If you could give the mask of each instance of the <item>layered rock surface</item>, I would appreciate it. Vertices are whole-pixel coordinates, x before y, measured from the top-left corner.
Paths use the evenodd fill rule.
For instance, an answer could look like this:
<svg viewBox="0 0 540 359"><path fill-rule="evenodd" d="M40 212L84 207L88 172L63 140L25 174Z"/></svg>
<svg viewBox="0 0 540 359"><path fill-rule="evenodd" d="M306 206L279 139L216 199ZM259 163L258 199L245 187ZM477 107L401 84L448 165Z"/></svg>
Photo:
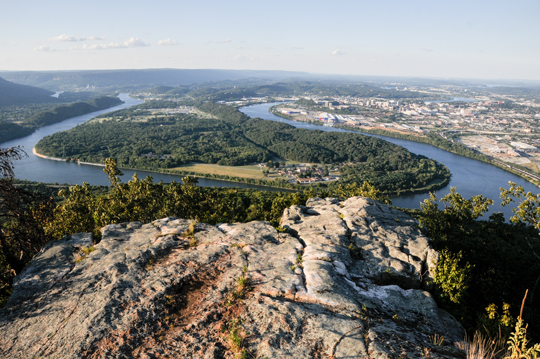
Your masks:
<svg viewBox="0 0 540 359"><path fill-rule="evenodd" d="M106 226L102 230L102 240L95 245L90 234L79 234L48 244L16 279L13 294L0 314L0 358L232 358L245 348L247 358L450 358L464 356L453 344L463 339L463 330L453 317L438 308L430 294L426 292L438 255L413 219L399 211L365 198L355 197L342 202L335 199L312 198L305 206L293 206L285 211L280 225L288 231L280 233L267 222L209 225L173 218L167 218L147 224L136 222ZM436 344L435 336L444 338L444 342Z"/></svg>

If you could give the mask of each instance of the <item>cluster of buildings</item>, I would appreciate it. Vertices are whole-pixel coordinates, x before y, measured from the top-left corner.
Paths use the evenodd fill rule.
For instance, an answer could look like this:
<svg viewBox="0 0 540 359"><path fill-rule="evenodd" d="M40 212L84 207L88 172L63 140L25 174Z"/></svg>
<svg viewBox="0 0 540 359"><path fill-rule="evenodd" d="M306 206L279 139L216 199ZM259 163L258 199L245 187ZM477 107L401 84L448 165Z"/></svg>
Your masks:
<svg viewBox="0 0 540 359"><path fill-rule="evenodd" d="M340 170L340 164L331 169L324 168L307 163L305 164L299 164L295 165L289 164L285 164L277 169L279 175L286 177L289 183L305 184L309 184L321 182L335 181L340 179L339 175L329 173L330 169L334 173ZM262 163L257 165L262 169L266 168L268 164Z"/></svg>

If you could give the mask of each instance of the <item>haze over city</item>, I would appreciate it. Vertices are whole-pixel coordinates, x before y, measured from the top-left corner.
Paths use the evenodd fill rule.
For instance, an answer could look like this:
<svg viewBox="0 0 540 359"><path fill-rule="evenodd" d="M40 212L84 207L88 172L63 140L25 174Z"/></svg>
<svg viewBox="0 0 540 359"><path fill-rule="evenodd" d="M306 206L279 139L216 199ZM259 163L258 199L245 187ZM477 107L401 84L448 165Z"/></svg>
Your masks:
<svg viewBox="0 0 540 359"><path fill-rule="evenodd" d="M3 19L0 25L0 71L169 68L198 68L306 71L311 73L377 76L400 76L540 80L540 69L537 60L540 56L540 23L537 19L540 9L540 2L532 0L514 1L441 1L344 1L332 3L320 1L279 1L265 2L243 1L207 1L111 2L105 1L80 2L46 1L6 2L2 4Z"/></svg>

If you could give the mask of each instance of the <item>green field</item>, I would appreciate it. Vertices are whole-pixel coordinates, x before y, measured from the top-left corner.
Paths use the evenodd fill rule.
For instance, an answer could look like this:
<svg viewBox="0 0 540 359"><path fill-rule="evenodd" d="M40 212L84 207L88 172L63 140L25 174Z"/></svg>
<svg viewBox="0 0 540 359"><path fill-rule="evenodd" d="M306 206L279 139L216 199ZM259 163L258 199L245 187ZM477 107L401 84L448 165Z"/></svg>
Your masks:
<svg viewBox="0 0 540 359"><path fill-rule="evenodd" d="M268 177L264 175L259 167L254 165L238 166L223 166L212 164L190 163L172 169L172 170L187 171L191 171L203 174L213 174L248 178L259 179L265 179L286 178L279 175L277 171L271 171Z"/></svg>

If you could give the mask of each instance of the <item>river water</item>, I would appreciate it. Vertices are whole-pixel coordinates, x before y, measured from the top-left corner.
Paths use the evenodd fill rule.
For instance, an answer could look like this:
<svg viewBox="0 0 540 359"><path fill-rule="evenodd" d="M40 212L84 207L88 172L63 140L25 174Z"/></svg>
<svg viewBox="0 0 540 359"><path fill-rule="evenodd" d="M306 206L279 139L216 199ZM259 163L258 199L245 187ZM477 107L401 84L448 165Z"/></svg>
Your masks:
<svg viewBox="0 0 540 359"><path fill-rule="evenodd" d="M107 178L101 166L84 165L43 159L34 155L31 150L41 138L60 131L64 131L83 123L96 116L108 112L133 106L142 103L142 101L130 98L127 94L119 94L124 103L116 107L69 119L40 129L26 137L0 144L0 149L15 146L22 146L29 156L15 162L15 178L41 182L79 184L86 182L93 185L108 185ZM479 194L495 200L495 204L490 212L502 211L507 219L511 216L511 208L500 208L499 187L508 187L508 181L513 181L524 187L526 191L539 192L537 187L517 176L485 163L450 153L430 145L381 136L366 134L380 138L404 147L413 153L425 155L442 163L450 169L452 176L449 186L436 192L439 198L448 193L450 185L457 187L458 192L467 198ZM269 107L275 104L260 104L242 108L241 111L250 116L287 123L299 128L314 130L345 132L355 132L331 127L326 127L283 119L268 112ZM123 169L123 181L128 181L136 171L140 179L150 175L157 182L161 181L168 182L176 181L181 183L181 176L157 173L139 170L135 171ZM278 189L261 186L217 180L200 178L199 185L204 186L229 187L236 187L271 190ZM428 197L428 194L417 194L413 195L404 195L392 198L393 204L397 206L411 208L418 208L421 201Z"/></svg>
<svg viewBox="0 0 540 359"><path fill-rule="evenodd" d="M500 207L500 187L508 188L508 182L511 181L523 186L526 191L538 193L539 188L518 176L486 163L451 153L430 145L401 139L397 139L384 136L365 134L365 135L377 137L407 148L410 152L423 155L436 160L447 166L451 172L452 176L448 186L435 192L440 199L449 192L450 187L456 187L458 192L466 198L481 194L488 198L492 199L496 202L491 208L490 212L503 212L508 220L512 214L510 206ZM276 103L247 106L240 110L251 117L258 117L263 119L283 122L299 128L324 131L347 132L357 132L332 127L328 127L284 119L272 114L267 110ZM400 207L411 208L419 208L419 203L430 196L427 192L423 194L403 195L392 198L393 204Z"/></svg>
<svg viewBox="0 0 540 359"><path fill-rule="evenodd" d="M32 149L39 140L54 133L67 130L85 122L96 116L109 112L133 106L142 103L143 101L130 98L128 94L120 94L119 98L125 102L115 107L72 118L49 126L42 127L29 136L0 144L0 148L8 148L14 146L21 146L29 156L15 162L15 178L50 183L80 184L87 182L92 185L108 185L108 177L103 171L103 167L43 159L33 154ZM154 182L170 182L174 181L181 182L182 176L157 173L148 171L122 169L123 174L122 179L125 182L132 178L135 171L141 179L149 175L153 177ZM228 187L239 187L277 191L279 189L241 183L199 178L199 185L203 186Z"/></svg>

